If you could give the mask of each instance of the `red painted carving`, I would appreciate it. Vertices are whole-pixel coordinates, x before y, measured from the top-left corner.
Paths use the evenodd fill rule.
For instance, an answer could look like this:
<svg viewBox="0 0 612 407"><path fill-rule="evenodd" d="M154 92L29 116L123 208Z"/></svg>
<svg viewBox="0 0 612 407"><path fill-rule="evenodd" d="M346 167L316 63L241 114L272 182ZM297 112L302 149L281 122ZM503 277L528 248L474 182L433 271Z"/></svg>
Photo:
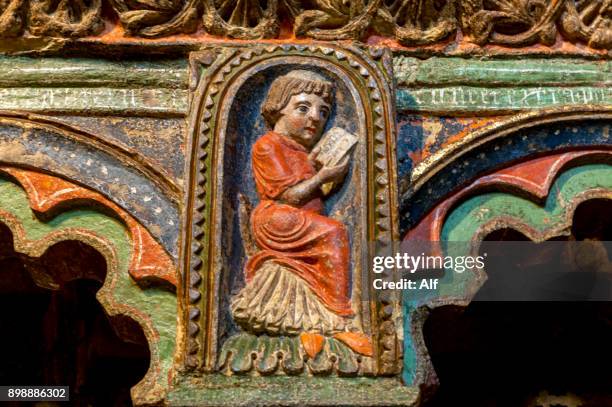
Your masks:
<svg viewBox="0 0 612 407"><path fill-rule="evenodd" d="M512 188L529 194L538 199L544 199L549 193L550 188L559 171L574 161L588 157L612 154L612 152L605 150L589 150L587 151L576 151L556 154L534 159L505 168L494 173L480 178L454 194L438 205L413 229L405 236L404 240L423 241L440 241L442 228L447 215L454 206L464 198L472 194L476 191L495 186L500 186L505 189Z"/></svg>
<svg viewBox="0 0 612 407"><path fill-rule="evenodd" d="M323 204L320 197L315 197L302 205L291 206L276 201L285 190L301 181L312 178L316 172L308 158L308 151L298 143L286 137L270 132L259 139L253 147L253 167L258 191L261 201L254 211L251 218L252 229L256 243L262 250L250 258L246 267L246 278L249 282L263 263L270 260L287 266L306 282L329 309L340 315L349 316L353 314L350 304L349 281L349 253L348 236L344 225L340 222L321 215Z"/></svg>
<svg viewBox="0 0 612 407"><path fill-rule="evenodd" d="M316 333L305 333L300 334L300 339L305 351L310 358L314 359L317 355L323 348L325 340L324 336Z"/></svg>
<svg viewBox="0 0 612 407"><path fill-rule="evenodd" d="M369 337L355 332L341 332L334 335L334 338L341 341L347 345L356 352L362 354L366 356L373 356L373 346Z"/></svg>
<svg viewBox="0 0 612 407"><path fill-rule="evenodd" d="M10 175L19 182L27 193L31 208L35 211L42 213L46 213L61 206L84 201L94 201L113 211L126 224L132 239L133 248L129 271L130 275L138 282L161 280L176 287L177 283L176 271L172 260L159 243L155 241L148 231L139 224L135 219L122 209L99 193L89 190L65 180L43 173L13 167L1 166L0 171Z"/></svg>

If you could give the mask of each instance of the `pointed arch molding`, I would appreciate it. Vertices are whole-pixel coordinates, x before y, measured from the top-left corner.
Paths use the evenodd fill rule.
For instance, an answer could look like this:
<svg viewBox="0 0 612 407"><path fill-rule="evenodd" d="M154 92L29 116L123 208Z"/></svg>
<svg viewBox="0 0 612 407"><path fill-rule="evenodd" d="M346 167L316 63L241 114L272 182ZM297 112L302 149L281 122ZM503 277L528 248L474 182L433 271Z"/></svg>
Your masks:
<svg viewBox="0 0 612 407"><path fill-rule="evenodd" d="M411 196L432 178L436 174L441 172L451 163L459 160L465 155L476 148L492 141L506 137L524 129L528 129L543 125L576 121L595 120L612 120L612 108L595 106L568 106L563 108L553 109L545 109L518 114L505 119L496 121L490 125L481 128L450 144L421 162L410 174L410 190L406 192L407 196Z"/></svg>
<svg viewBox="0 0 612 407"><path fill-rule="evenodd" d="M107 142L96 136L53 121L49 119L25 114L11 113L0 113L0 165L6 165L36 169L54 174L58 177L85 186L112 201L135 219L160 243L174 261L178 259L178 235L179 225L178 204L180 192L179 187L132 151Z"/></svg>
<svg viewBox="0 0 612 407"><path fill-rule="evenodd" d="M63 208L72 205L82 205L86 202L100 206L110 211L123 222L129 233L132 247L129 269L130 276L136 281L142 283L161 283L176 287L177 283L176 271L172 260L160 245L156 242L148 231L144 228L128 213L100 194L59 178L42 173L25 169L0 165L0 174L7 174L16 180L26 191L31 209L49 218Z"/></svg>
<svg viewBox="0 0 612 407"><path fill-rule="evenodd" d="M399 203L400 207L400 232L402 236L415 227L430 210L447 197L460 185L466 185L473 180L502 166L530 159L534 153L541 155L564 151L571 149L610 149L609 137L612 108L603 106L567 106L562 108L537 110L511 116L492 122L443 147L419 163L408 173L400 175Z"/></svg>
<svg viewBox="0 0 612 407"><path fill-rule="evenodd" d="M107 266L106 278L96 297L110 317L122 315L131 318L139 324L143 330L149 346L151 358L149 369L143 379L132 388L132 398L136 404L150 404L164 400L168 388L176 336L176 295L167 289L153 286L145 289L137 285L132 281L163 281L167 285L176 284L176 271L171 259L162 248L135 219L100 194L48 174L4 165L0 167L0 222L8 226L13 234L15 251L34 257L40 257L53 245L62 241L73 240L82 242L94 248L105 258Z"/></svg>
<svg viewBox="0 0 612 407"><path fill-rule="evenodd" d="M363 231L353 237L365 252L368 242L384 246L398 240L394 117L391 58L382 48L341 47L334 44L312 45L266 45L205 50L191 56L194 96L191 115L188 167L188 190L184 207L185 231L181 255L185 289L183 316L186 335L185 366L200 373L215 373L221 338L218 332L219 321L225 317L219 306L223 287L220 276L227 267L222 264L223 249L228 243L223 239L222 220L225 215L223 204L229 180L224 177L224 160L230 113L235 106L240 106L244 83L261 83L260 88L273 76L284 70L304 67L324 72L342 85L344 102L354 104L356 109L351 118L363 136L365 146L360 169L366 175L358 188L363 188L363 202L352 203L363 220ZM399 308L396 299L361 296L368 301L355 300L367 310L375 347L371 374L389 376L398 375L401 368L401 327L397 325ZM361 286L364 293L371 285L370 280L364 280ZM244 109L256 113L258 107L249 105ZM368 270L358 278L371 277Z"/></svg>

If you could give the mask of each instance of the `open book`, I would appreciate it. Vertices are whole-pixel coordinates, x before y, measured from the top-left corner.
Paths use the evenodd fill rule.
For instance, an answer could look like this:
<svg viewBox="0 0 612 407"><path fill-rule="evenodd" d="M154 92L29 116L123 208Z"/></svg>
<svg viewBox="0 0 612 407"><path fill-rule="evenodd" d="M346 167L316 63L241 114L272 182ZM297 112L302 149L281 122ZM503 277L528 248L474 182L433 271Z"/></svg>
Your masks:
<svg viewBox="0 0 612 407"><path fill-rule="evenodd" d="M354 146L357 144L358 140L357 136L339 127L334 127L325 133L321 138L315 147L319 152L315 159L321 166L329 166L327 167L338 165L346 156L350 154ZM321 189L325 196L332 190L334 186L332 182L322 185Z"/></svg>

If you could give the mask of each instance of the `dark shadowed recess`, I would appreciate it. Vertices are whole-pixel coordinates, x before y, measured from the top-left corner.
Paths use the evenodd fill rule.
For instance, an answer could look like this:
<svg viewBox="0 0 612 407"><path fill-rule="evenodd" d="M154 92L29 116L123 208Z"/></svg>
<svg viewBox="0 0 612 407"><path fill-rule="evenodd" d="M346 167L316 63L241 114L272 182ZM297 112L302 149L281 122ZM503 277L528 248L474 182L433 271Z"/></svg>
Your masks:
<svg viewBox="0 0 612 407"><path fill-rule="evenodd" d="M41 258L33 258L14 252L12 232L4 225L0 223L0 385L55 385L70 386L70 406L131 406L130 388L142 379L148 368L150 355L143 331L133 320L125 317L114 318L112 325L95 296L106 276L106 262L98 252L89 246L76 241L67 241L55 244Z"/></svg>
<svg viewBox="0 0 612 407"><path fill-rule="evenodd" d="M612 302L496 302L474 301L467 307L446 306L435 309L426 322L424 332L427 346L440 381L440 388L425 407L469 406L474 407L519 407L560 406L604 407L612 406L612 310ZM579 205L573 217L572 237L556 238L555 240L574 239L578 241L612 241L612 201L592 200ZM486 238L491 241L526 241L527 237L516 231L508 229L494 232ZM489 279L481 290L503 278L495 273L494 258L487 271Z"/></svg>

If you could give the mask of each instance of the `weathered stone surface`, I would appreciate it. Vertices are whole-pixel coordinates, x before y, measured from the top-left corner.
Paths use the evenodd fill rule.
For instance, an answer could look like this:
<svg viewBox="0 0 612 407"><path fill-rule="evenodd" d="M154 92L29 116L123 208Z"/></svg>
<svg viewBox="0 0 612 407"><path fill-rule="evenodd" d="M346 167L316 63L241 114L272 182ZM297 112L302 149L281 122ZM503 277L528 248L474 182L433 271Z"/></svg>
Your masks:
<svg viewBox="0 0 612 407"><path fill-rule="evenodd" d="M416 406L419 400L418 391L414 388L401 386L397 379L380 379L358 378L351 379L311 377L306 381L290 377L249 377L238 380L218 375L208 375L198 379L190 379L189 381L179 382L169 396L169 405L196 406L216 406L279 405L290 406L313 405L339 405L338 400L344 400L344 404L354 406L370 406L379 404L387 406Z"/></svg>
<svg viewBox="0 0 612 407"><path fill-rule="evenodd" d="M176 258L178 251L177 243L179 218L178 219L177 197L172 194L173 187L161 177L152 180L151 175L155 173L154 169L130 158L129 153L98 143L94 137L84 136L69 129L55 127L18 118L2 118L0 129L0 161L5 163L32 167L60 174L75 181L98 191L112 200L131 214L147 227L153 236L161 242L172 257Z"/></svg>
<svg viewBox="0 0 612 407"><path fill-rule="evenodd" d="M142 161L150 163L154 167L167 179L178 186L183 184L185 160L185 135L187 124L183 118L143 117L70 115L59 115L52 117L55 122L64 124L76 130L89 134L93 134L111 144L119 146L125 151L129 151Z"/></svg>
<svg viewBox="0 0 612 407"><path fill-rule="evenodd" d="M454 58L433 58L422 61L412 57L396 56L394 60L394 75L398 84L396 95L397 109L401 111L429 112L436 114L486 115L565 106L606 106L611 104L612 95L609 91L609 86L612 81L611 67L608 61L591 62L562 59L552 61L541 59L517 60L489 60L483 61Z"/></svg>
<svg viewBox="0 0 612 407"><path fill-rule="evenodd" d="M74 205L78 202L86 202L99 204L112 211L123 221L131 236L132 250L129 272L132 278L142 284L159 283L164 283L174 288L178 285L176 272L176 268L166 252L136 220L102 195L78 186L67 181L38 172L21 169L13 167L0 166L0 173L8 174L16 179L27 192L31 209L43 215L57 210L59 206Z"/></svg>
<svg viewBox="0 0 612 407"><path fill-rule="evenodd" d="M423 137L406 121L399 132L400 144L406 146L398 160L404 164L400 166L400 198L402 233L406 233L412 227L443 198L454 191L458 186L466 184L480 175L492 171L509 162L524 160L535 154L551 153L570 149L608 147L610 143L610 128L605 111L578 110L574 112L570 109L543 113L534 113L495 120L457 137L454 133L447 134L439 133L438 142L431 144L427 155L411 163L411 157L416 158L412 151L420 151L423 147L419 138ZM448 124L451 128L458 125L454 120ZM538 123L547 120L557 121L558 123Z"/></svg>
<svg viewBox="0 0 612 407"><path fill-rule="evenodd" d="M225 1L192 0L148 1L99 0L67 1L0 0L0 52L53 58L0 57L0 162L44 172L39 182L49 182L49 173L63 177L55 184L28 191L31 208L40 213L50 204L54 209L42 217L26 209L23 191L7 179L0 186L3 222L24 225L21 237L49 242L49 234L98 242L109 260L116 251L117 277L112 304L104 292L99 299L107 309L138 316L151 344L152 370L132 392L135 404L204 405L286 404L418 405L437 384L421 331L428 314L420 302L384 296L359 297L371 285L362 243L373 241L385 246L424 222L437 223L434 238L471 239L483 221L494 221L501 216L528 221L542 232L550 222L563 226L569 212L563 207L582 191L611 190L609 166L594 163L564 172L547 171L546 167L578 166L587 154L563 163L550 159L533 165L532 156L578 149L610 149L609 122L611 117L610 8L605 1L366 0L362 1L321 0ZM331 217L344 221L350 235L353 300L362 316L360 330L372 332L371 358L350 351L341 343L315 333L306 361L298 337L258 336L240 331L232 322L228 301L244 284L244 219L258 202L249 167L253 136L265 133L265 123L259 117L262 98L273 77L303 67L322 73L341 86L332 115L339 125L363 136L357 152L363 159L352 166L351 179L326 205ZM131 265L145 265L133 278L153 273L159 259L181 265L183 273L175 275L178 297L157 287L137 286L129 275ZM457 195L451 194L484 174L513 175L498 168L530 159L523 169L533 172L515 183L480 182L494 192L467 188ZM507 191L512 186L546 201L545 208ZM134 237L143 231L146 248L140 257ZM24 251L44 248L36 242L19 246ZM67 208L63 195L80 206Z"/></svg>
<svg viewBox="0 0 612 407"><path fill-rule="evenodd" d="M6 88L0 89L0 109L7 110L25 110L35 112L49 112L92 114L90 115L119 114L124 115L130 113L134 115L155 116L163 115L174 116L181 116L187 114L187 91L181 90L96 88L81 88Z"/></svg>
<svg viewBox="0 0 612 407"><path fill-rule="evenodd" d="M31 58L9 58L5 57L0 60L0 110L25 110L33 112L59 112L95 115L110 114L144 116L184 116L188 109L188 71L186 62L179 60L164 60L153 62L119 62L80 58L65 59L53 58L42 61Z"/></svg>
<svg viewBox="0 0 612 407"><path fill-rule="evenodd" d="M562 58L550 59L533 58L513 59L471 59L448 57L434 57L426 59L404 56L400 54L393 58L394 75L400 88L409 87L444 86L464 85L462 86L513 87L573 86L596 85L605 86L612 83L612 66L610 61L604 60L591 61L578 59L566 59Z"/></svg>
<svg viewBox="0 0 612 407"><path fill-rule="evenodd" d="M185 89L188 83L188 71L187 62L182 59L150 61L117 61L89 58L47 58L43 59L20 57L0 57L0 70L3 74L0 78L0 87L79 87L77 86L114 88L127 87Z"/></svg>

